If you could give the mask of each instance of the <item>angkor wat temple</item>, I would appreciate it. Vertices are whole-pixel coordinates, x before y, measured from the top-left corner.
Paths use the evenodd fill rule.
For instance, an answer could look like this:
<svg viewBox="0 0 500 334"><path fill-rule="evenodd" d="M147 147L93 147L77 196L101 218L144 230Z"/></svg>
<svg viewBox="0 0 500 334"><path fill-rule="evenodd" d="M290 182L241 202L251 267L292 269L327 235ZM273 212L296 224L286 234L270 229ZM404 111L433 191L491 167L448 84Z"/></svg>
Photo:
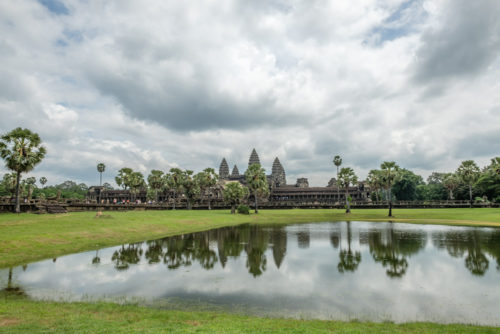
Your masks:
<svg viewBox="0 0 500 334"><path fill-rule="evenodd" d="M310 187L307 178L298 178L294 184L287 184L285 169L277 156L271 168L271 174L266 175L270 189L270 196L261 202L264 207L305 207L319 205L328 206L341 205L345 204L345 189L338 189L336 179L332 177L325 187ZM225 205L222 194L222 189L226 183L236 181L246 185L245 175L241 173L235 164L230 174L227 160L223 158L219 167L219 183L213 191L199 199L195 207L202 207L209 195L214 207L224 207ZM131 194L130 190L108 190L98 186L91 186L86 199L94 202L100 200L104 203L123 203L134 202L147 203L147 193L144 189L135 194ZM370 196L370 192L361 181L358 185L349 188L349 194L355 202L365 202ZM172 190L164 190L157 195L160 203L173 204ZM248 165L257 164L261 165L260 159L255 149L253 149L249 158ZM181 207L185 205L185 198L179 193L177 206Z"/></svg>
<svg viewBox="0 0 500 334"><path fill-rule="evenodd" d="M327 202L332 203L345 201L345 189L338 189L336 179L332 177L326 186L322 187L309 187L309 183L307 178L298 178L294 184L287 184L286 175L285 170L278 157L276 157L271 168L271 174L266 176L270 187L270 193L269 202L295 202L299 203L304 202ZM221 180L226 182L237 181L244 185L246 183L244 174L240 174L238 168L235 164L230 175L229 170L229 166L225 158L223 158L219 168L219 176ZM370 196L369 188L365 188L364 182L361 182L357 185L349 188L349 194L353 200L358 202L367 200ZM248 166L256 163L262 166L260 159L255 149L253 149L249 157Z"/></svg>

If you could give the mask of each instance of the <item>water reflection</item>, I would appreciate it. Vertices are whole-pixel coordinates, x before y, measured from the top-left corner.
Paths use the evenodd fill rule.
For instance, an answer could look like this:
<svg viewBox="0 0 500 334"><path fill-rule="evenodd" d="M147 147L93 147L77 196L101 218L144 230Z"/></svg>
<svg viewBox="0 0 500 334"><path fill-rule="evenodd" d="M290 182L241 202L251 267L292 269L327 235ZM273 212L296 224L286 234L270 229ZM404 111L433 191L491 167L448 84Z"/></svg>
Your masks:
<svg viewBox="0 0 500 334"><path fill-rule="evenodd" d="M76 301L89 296L126 296L157 300L164 298L178 298L205 302L248 310L277 311L279 315L321 318L407 321L474 322L500 325L500 307L497 302L500 297L500 229L361 222L337 222L281 226L265 226L245 225L171 237L139 243L126 244L115 247L61 257L55 261L49 260L31 264L27 267L0 270L0 283L5 290L22 292L34 298L56 298L60 294Z"/></svg>
<svg viewBox="0 0 500 334"><path fill-rule="evenodd" d="M289 234L285 227L263 228L259 226L244 225L197 233L188 234L140 243L123 245L112 253L111 259L117 271L127 270L131 265L140 264L143 253L145 262L152 264L164 263L169 269L177 269L183 266L189 266L196 262L207 270L213 269L218 262L223 269L230 258L238 259L244 250L246 257L246 268L253 277L261 276L266 270L268 260L265 252L270 248L276 268L280 268L285 258ZM397 224L388 223L385 229L375 228L360 232L358 240L353 240L352 222L344 222L345 235L338 229L331 231L329 237L331 246L338 251L339 260L337 267L339 273L355 272L363 260L360 250L353 250L352 243L355 241L359 246L368 244L369 252L375 262L381 264L389 278L402 278L406 273L409 266L408 258L422 251L426 245L428 234L420 230L398 230ZM453 258L463 258L465 266L472 275L483 276L490 266L485 251L497 261L496 269L500 271L500 232L485 233L476 228L469 230L453 230L442 232L432 232L431 237L433 245L439 249L445 249ZM309 248L311 238L309 229L303 229L295 233L299 250ZM96 266L102 261L98 249L90 261Z"/></svg>

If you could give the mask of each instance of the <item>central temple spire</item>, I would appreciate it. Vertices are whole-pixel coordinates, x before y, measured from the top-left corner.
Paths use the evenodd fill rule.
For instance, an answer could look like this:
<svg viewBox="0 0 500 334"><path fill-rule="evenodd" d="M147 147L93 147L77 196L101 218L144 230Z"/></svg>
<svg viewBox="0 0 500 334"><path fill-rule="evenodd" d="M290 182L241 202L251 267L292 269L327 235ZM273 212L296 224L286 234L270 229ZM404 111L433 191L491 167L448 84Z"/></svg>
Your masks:
<svg viewBox="0 0 500 334"><path fill-rule="evenodd" d="M250 156L248 165L249 167L253 164L257 164L261 165L259 157L255 149L254 147Z"/></svg>

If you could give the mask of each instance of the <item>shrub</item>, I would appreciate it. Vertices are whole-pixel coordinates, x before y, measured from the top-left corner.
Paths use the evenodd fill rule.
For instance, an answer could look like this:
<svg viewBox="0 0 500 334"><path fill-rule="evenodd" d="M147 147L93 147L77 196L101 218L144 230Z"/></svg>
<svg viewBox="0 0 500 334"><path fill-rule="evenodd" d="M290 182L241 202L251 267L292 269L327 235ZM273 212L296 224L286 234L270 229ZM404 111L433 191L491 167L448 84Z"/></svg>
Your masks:
<svg viewBox="0 0 500 334"><path fill-rule="evenodd" d="M237 212L240 214L244 214L248 215L250 212L250 208L248 206L244 205L239 205L237 208Z"/></svg>

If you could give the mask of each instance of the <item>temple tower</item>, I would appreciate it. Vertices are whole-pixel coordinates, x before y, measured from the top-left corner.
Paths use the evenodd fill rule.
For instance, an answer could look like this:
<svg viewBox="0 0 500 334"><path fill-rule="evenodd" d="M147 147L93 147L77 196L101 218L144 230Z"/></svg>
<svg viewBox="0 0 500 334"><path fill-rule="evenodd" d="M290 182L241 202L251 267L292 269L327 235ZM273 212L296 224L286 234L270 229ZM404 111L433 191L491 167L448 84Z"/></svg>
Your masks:
<svg viewBox="0 0 500 334"><path fill-rule="evenodd" d="M275 186L281 186L286 185L286 174L284 169L278 158L279 157L276 157L273 163L271 177L273 182Z"/></svg>
<svg viewBox="0 0 500 334"><path fill-rule="evenodd" d="M236 165L234 165L231 175L232 178L236 178L240 176L239 171Z"/></svg>
<svg viewBox="0 0 500 334"><path fill-rule="evenodd" d="M229 168L227 162L225 158L223 158L219 168L219 175L220 179L227 179L229 176Z"/></svg>
<svg viewBox="0 0 500 334"><path fill-rule="evenodd" d="M250 156L248 166L249 167L253 164L257 164L261 165L259 157L254 147Z"/></svg>

